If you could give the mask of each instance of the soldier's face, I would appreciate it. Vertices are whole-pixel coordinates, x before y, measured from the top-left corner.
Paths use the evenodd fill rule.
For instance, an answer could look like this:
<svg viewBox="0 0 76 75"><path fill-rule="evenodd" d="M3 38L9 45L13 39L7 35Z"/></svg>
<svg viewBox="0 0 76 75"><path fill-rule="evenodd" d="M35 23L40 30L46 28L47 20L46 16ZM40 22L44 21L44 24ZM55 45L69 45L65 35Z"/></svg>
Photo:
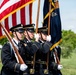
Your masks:
<svg viewBox="0 0 76 75"><path fill-rule="evenodd" d="M25 37L28 36L27 31L24 31L24 35Z"/></svg>
<svg viewBox="0 0 76 75"><path fill-rule="evenodd" d="M29 32L28 30L28 34L31 39L35 38L34 37L34 33L33 32Z"/></svg>
<svg viewBox="0 0 76 75"><path fill-rule="evenodd" d="M43 40L46 40L47 36L48 35L44 35L42 32L42 36Z"/></svg>
<svg viewBox="0 0 76 75"><path fill-rule="evenodd" d="M18 38L16 37L18 37L19 40L22 40L23 38L23 33L18 32L14 32L14 37Z"/></svg>

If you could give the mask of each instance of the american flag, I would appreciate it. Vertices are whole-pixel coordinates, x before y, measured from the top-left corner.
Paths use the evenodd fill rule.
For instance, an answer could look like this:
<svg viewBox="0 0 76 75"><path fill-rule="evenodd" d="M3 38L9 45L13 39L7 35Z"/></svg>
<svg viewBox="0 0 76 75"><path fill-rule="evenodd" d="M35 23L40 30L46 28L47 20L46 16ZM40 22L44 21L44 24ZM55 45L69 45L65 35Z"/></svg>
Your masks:
<svg viewBox="0 0 76 75"><path fill-rule="evenodd" d="M32 22L32 3L31 3L23 7L23 8L22 8L17 11L16 12L10 15L8 17L4 17L11 13L12 11L5 15L5 13L3 11L4 15L1 13L1 11L0 11L0 14L2 14L3 17L0 17L0 19L1 20L0 23L2 23L2 25L4 25L7 30L9 32L9 30L12 26L15 26L15 25L22 23L24 25L28 24ZM4 35L3 29L1 28L1 26L0 26L0 36ZM8 2L9 0L5 0L2 2L2 5L3 5ZM24 0L28 2L33 0ZM6 13L8 12L6 11L7 9L5 9ZM1 9L2 6L0 6ZM13 6L13 8L15 7ZM9 10L10 11L10 9ZM2 19L2 18L4 18ZM15 0L16 1L16 0ZM19 1L19 0L18 0ZM21 0L22 1L22 0ZM26 3L25 3L26 4ZM19 6L20 7L20 6ZM9 8L9 7L8 7ZM15 10L16 10L16 9ZM5 16L4 15L5 15Z"/></svg>

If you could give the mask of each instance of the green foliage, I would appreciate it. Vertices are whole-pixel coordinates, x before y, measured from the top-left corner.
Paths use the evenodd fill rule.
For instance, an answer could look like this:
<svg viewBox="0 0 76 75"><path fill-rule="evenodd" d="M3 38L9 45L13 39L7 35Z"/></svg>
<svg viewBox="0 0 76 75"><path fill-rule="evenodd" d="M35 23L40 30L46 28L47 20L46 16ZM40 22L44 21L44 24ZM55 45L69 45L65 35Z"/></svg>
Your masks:
<svg viewBox="0 0 76 75"><path fill-rule="evenodd" d="M8 41L7 38L3 38L1 39L0 40L0 44L2 45L6 43Z"/></svg>
<svg viewBox="0 0 76 75"><path fill-rule="evenodd" d="M71 56L71 54L76 47L76 43L75 45L76 41L76 34L70 30L68 31L63 30L62 33L62 40L63 40L60 46L61 46L62 50L62 57L67 57Z"/></svg>

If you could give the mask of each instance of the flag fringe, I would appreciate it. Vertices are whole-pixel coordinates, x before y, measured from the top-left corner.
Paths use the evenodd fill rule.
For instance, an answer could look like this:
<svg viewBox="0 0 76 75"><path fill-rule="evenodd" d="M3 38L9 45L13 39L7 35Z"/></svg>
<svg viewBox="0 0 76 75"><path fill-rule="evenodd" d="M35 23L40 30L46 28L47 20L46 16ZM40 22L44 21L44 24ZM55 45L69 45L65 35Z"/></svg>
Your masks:
<svg viewBox="0 0 76 75"><path fill-rule="evenodd" d="M53 7L46 15L44 18L42 23L44 23L44 21L55 9L55 5L52 1L51 3Z"/></svg>
<svg viewBox="0 0 76 75"><path fill-rule="evenodd" d="M50 46L50 51L54 49L52 48L54 48L62 42L62 39L60 39L60 40L51 47Z"/></svg>

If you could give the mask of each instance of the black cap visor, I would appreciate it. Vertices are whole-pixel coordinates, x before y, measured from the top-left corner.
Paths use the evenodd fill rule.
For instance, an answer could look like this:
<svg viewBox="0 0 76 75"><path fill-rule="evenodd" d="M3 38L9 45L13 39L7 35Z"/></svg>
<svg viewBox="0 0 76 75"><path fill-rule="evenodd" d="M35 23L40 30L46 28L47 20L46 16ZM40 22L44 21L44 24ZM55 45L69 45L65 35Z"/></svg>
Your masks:
<svg viewBox="0 0 76 75"><path fill-rule="evenodd" d="M16 29L15 32L23 33L25 30L23 29Z"/></svg>
<svg viewBox="0 0 76 75"><path fill-rule="evenodd" d="M27 32L28 31L32 33L34 33L34 31L35 33L34 28L27 28Z"/></svg>

